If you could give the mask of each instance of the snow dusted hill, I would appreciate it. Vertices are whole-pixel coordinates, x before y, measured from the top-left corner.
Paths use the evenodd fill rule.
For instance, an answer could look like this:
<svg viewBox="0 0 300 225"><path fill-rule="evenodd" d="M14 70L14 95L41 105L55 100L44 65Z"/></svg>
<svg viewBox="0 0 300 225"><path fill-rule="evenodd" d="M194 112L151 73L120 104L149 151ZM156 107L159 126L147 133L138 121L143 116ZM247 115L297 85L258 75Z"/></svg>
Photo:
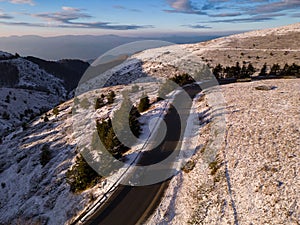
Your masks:
<svg viewBox="0 0 300 225"><path fill-rule="evenodd" d="M297 194L297 160L299 160L294 143L299 132L293 120L284 121L284 115L292 112L293 119L298 117L296 107L299 102L296 91L299 86L299 80L259 81L258 85L276 85L278 89L263 93L255 89L256 83L232 84L223 88L228 105L224 106L230 113L226 116L233 139L228 136L226 147L219 154L216 176L212 176L211 170L199 151L192 160L195 166L189 174L181 173L173 180L170 188L167 192L160 208L148 222L148 224L183 224L187 222L209 224L213 222L223 224L232 223L250 224L254 221L258 224L272 224L272 219L275 215L279 225L283 221L296 225L299 217L299 207L296 200ZM62 81L40 69L33 63L6 53L0 53L0 63L9 62L20 70L18 82L11 88L1 88L1 110L10 112L10 119L0 119L2 128L16 126L16 130L5 135L0 146L0 224L30 224L34 223L54 225L67 224L97 197L104 193L109 185L104 182L80 194L72 194L66 180L66 171L74 164L77 153L72 126L72 109L74 105L72 100L59 105L59 114L56 118L49 110L49 121L45 122L43 116L34 118L24 130L16 125L22 123L20 116L28 108L36 112L45 107L49 109L65 97L66 91L60 86ZM124 87L119 84L125 84L132 80L145 76L168 77L185 72L192 73L202 68L203 57L211 57L218 48L231 53L232 60L241 59L241 52L250 47L243 42L236 42L238 35L203 43L188 45L177 45L144 51L133 56L123 64L107 72L107 76L111 76L107 85L120 85L113 88L119 97ZM214 111L207 97L196 103L196 118L207 115L208 119L203 125L200 137L194 137L191 147L201 146L203 151L210 141L210 130L214 115L219 116L219 107ZM298 40L299 24L257 33L275 35L284 33ZM252 33L240 35L241 40L247 40L247 44L251 43L249 38L259 39L262 46L255 49L255 54L267 51L265 36ZM51 152L51 160L43 167L40 163L41 152L45 147ZM281 112L280 121L285 129L280 128L281 124L276 129L285 133L279 135L272 127L278 120L276 112ZM111 107L105 107L95 113L102 117L106 116L111 111ZM299 51L293 47L290 51L297 56L290 59L298 62ZM258 146L262 142L267 144L270 155ZM242 43L243 50L233 50L234 43ZM272 142L265 130L272 133L276 138L276 143ZM225 60L221 54L215 54L213 60ZM149 114L162 106L156 104L148 113ZM277 42L279 50L285 50L286 46ZM248 131L241 140L237 139L244 130ZM253 201L248 193L250 188L255 197ZM270 59L275 64L281 56ZM85 86L92 86L98 80L94 80ZM243 121L244 115L251 115L247 120ZM251 138L251 133L255 133L255 142ZM249 162L248 157L253 159L248 171ZM284 95L284 107L280 104ZM279 219L283 213L287 218ZM281 150L271 151L279 146ZM267 206L273 210L270 215ZM258 101L262 94L263 102ZM31 111L27 115L22 118L30 117ZM236 62L225 61L231 65ZM293 202L289 195L296 198ZM268 110L263 109L266 103ZM90 103L95 104L92 97ZM278 111L269 112L273 108ZM195 123L201 123L201 121L191 121ZM237 209L231 203L236 203ZM289 38L290 43L295 39ZM99 97L100 93L93 93ZM10 96L8 103L6 96ZM258 103L251 103L254 99Z"/></svg>
<svg viewBox="0 0 300 225"><path fill-rule="evenodd" d="M2 69L0 73L0 136L5 132L14 129L22 124L27 122L32 119L37 115L52 108L60 102L65 100L67 93L61 80L39 68L39 66L23 58L6 53L0 52L0 66Z"/></svg>

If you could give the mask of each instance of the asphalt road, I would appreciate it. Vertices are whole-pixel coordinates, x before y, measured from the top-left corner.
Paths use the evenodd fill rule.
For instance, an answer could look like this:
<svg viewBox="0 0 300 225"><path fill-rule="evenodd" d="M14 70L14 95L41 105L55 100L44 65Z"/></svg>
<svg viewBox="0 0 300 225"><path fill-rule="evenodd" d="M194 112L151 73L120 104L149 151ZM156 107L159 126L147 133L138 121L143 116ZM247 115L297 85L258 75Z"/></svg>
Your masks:
<svg viewBox="0 0 300 225"><path fill-rule="evenodd" d="M168 185L169 180L152 185L144 186L128 186L120 185L105 204L86 222L86 225L127 225L142 224L155 209L159 203L164 192ZM161 161L169 156L174 151L180 151L176 147L181 136L181 132L185 130L186 123L191 106L191 102L183 100L182 94L178 94L175 98L174 102L176 101L180 105L179 109L171 109L164 119L167 126L167 132L163 141L158 147L142 155L139 161L138 165L149 165ZM185 88L186 91L192 98L201 90L199 86L194 85Z"/></svg>

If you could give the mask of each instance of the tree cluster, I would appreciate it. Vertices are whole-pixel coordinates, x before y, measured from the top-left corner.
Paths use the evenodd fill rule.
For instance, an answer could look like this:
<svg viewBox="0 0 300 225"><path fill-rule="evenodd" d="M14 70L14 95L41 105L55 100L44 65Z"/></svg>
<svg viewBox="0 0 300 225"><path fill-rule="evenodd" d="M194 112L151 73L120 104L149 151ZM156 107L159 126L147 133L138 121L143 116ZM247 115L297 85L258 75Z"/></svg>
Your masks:
<svg viewBox="0 0 300 225"><path fill-rule="evenodd" d="M95 104L95 110L99 109L100 108L101 108L107 104L109 105L114 103L114 102L116 95L114 91L110 91L106 97L103 93L99 98L96 99ZM106 104L105 101L105 97L106 99Z"/></svg>
<svg viewBox="0 0 300 225"><path fill-rule="evenodd" d="M268 67L266 63L264 64L260 70L256 70L250 62L247 67L244 62L242 68L239 63L238 61L235 66L230 66L224 67L220 64L216 65L218 66L213 67L212 71L215 76L218 80L226 78L230 78L241 79L250 78L256 71L260 71L258 75L262 77L274 76L278 77L287 76L295 76L300 77L300 66L294 63L291 65L285 64L285 65L282 69L281 67L278 63L274 64L270 67L270 71L268 73Z"/></svg>
<svg viewBox="0 0 300 225"><path fill-rule="evenodd" d="M269 74L266 75L269 76L295 76L300 77L300 66L294 63L292 65L286 64L285 64L283 68L278 64L273 64L273 65L270 70Z"/></svg>
<svg viewBox="0 0 300 225"><path fill-rule="evenodd" d="M187 84L190 84L196 81L188 74L186 73L180 75L176 75L169 80L173 81L180 86L183 86Z"/></svg>
<svg viewBox="0 0 300 225"><path fill-rule="evenodd" d="M70 190L75 193L77 193L85 190L90 187L95 185L97 182L97 180L101 178L101 176L91 168L91 167L86 161L82 155L80 154L76 159L75 165L69 170L68 170L66 174L67 182L70 186Z"/></svg>
<svg viewBox="0 0 300 225"><path fill-rule="evenodd" d="M165 99L168 94L174 90L179 86L185 86L183 85L194 83L195 81L189 74L185 73L180 75L175 75L175 76L167 80L163 83L159 87L157 100L158 101Z"/></svg>
<svg viewBox="0 0 300 225"><path fill-rule="evenodd" d="M230 78L242 79L249 78L254 74L256 70L250 62L247 67L244 63L242 67L240 65L238 61L235 66L230 66L224 67L220 64L219 64L215 67L214 67L212 71L215 76L217 79Z"/></svg>
<svg viewBox="0 0 300 225"><path fill-rule="evenodd" d="M126 125L129 121L129 126L132 133L137 137L141 134L141 125L138 119L140 116L140 114L136 107L132 103L129 98L125 97L121 105L120 109L115 112L113 117L114 121L115 128L119 131L118 136L126 137L130 135L126 132L130 132L126 129ZM113 127L111 119L110 118L106 120L97 121L97 132L100 139L107 151L108 151L116 158L120 158L124 152L128 151L128 147L124 146L117 137ZM128 114L128 109L131 109L129 115ZM93 137L93 142L97 141Z"/></svg>

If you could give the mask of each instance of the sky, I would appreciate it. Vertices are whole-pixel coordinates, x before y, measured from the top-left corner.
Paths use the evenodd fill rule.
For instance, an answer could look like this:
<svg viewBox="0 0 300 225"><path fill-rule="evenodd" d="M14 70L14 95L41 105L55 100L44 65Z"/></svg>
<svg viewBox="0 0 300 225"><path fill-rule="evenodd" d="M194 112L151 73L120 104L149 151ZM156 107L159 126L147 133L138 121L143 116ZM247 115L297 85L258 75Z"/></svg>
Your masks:
<svg viewBox="0 0 300 225"><path fill-rule="evenodd" d="M105 35L110 34L131 36L177 34L214 34L223 32L242 31L275 27L295 23L300 21L300 0L181 0L105 0L0 0L0 36L23 35L55 36L64 35Z"/></svg>

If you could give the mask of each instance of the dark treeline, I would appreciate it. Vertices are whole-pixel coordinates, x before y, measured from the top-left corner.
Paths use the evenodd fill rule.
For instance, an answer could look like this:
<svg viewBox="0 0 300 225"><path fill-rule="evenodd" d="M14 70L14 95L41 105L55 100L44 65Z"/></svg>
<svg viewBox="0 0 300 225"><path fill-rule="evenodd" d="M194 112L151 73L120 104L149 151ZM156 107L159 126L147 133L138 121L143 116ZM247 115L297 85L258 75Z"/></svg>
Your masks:
<svg viewBox="0 0 300 225"><path fill-rule="evenodd" d="M267 64L264 64L261 69L254 68L252 64L250 62L248 65L244 64L241 66L238 61L235 66L229 66L225 67L220 64L212 68L212 71L218 80L227 79L244 79L251 78L254 74L255 72L259 72L258 76L267 78L270 77L276 77L293 76L300 77L300 66L294 63L291 65L287 64L286 63L284 67L281 67L278 63L274 64L268 70L268 68Z"/></svg>

